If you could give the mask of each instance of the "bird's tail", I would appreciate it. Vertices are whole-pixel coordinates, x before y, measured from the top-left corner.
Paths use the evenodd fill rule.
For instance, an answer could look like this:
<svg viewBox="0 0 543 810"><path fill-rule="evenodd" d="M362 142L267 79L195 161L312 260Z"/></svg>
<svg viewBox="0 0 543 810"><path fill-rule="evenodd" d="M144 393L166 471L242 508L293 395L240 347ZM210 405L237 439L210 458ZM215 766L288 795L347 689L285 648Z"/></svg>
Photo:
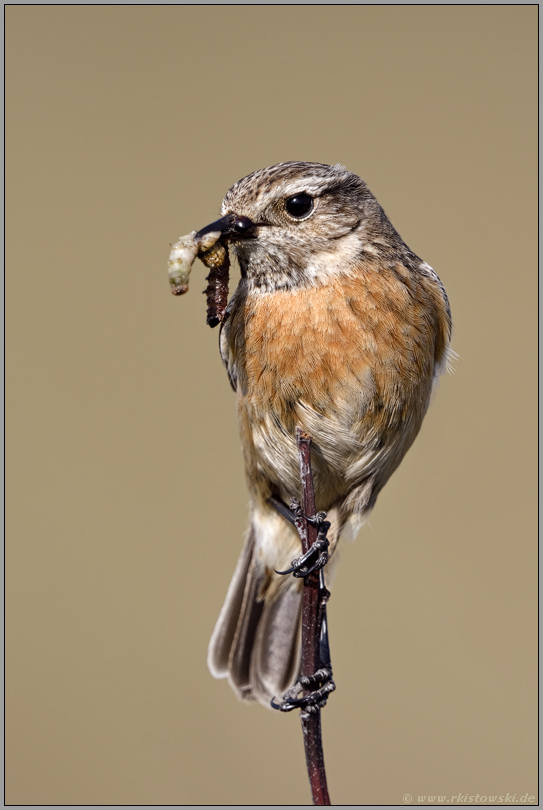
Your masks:
<svg viewBox="0 0 543 810"><path fill-rule="evenodd" d="M276 574L273 570L285 570L302 551L296 529L267 506L253 509L250 527L218 620L209 645L208 666L212 675L217 678L227 677L231 686L240 699L256 700L269 708L272 697L280 695L294 683L299 672L300 660L300 627L302 580Z"/></svg>

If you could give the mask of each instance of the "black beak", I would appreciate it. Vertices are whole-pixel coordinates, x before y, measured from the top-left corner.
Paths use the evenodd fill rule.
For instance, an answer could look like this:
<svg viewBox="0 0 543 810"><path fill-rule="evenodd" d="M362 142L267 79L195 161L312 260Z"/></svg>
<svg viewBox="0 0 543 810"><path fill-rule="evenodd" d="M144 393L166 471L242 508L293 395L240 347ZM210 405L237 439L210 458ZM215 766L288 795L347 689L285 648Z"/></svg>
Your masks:
<svg viewBox="0 0 543 810"><path fill-rule="evenodd" d="M195 239L198 240L207 233L220 231L223 237L237 239L251 236L256 225L248 218L244 216L233 214L229 214L210 224L197 232Z"/></svg>

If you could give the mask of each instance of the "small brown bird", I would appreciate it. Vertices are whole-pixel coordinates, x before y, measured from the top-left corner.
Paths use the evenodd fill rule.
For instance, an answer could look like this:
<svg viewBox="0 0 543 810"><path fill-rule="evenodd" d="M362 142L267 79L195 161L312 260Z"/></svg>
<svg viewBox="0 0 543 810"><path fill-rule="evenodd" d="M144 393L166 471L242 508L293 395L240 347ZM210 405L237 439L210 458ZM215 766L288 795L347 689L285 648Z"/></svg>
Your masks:
<svg viewBox="0 0 543 810"><path fill-rule="evenodd" d="M312 436L312 459L317 509L329 513L330 562L324 571L329 588L340 539L353 538L376 502L377 496L415 439L427 409L436 377L446 367L452 323L446 291L433 269L407 247L364 182L344 167L305 162L286 162L254 172L236 183L225 195L221 219L199 232L220 231L231 243L241 269L241 280L227 307L220 335L220 351L236 394L247 482L251 497L250 528L209 647L208 665L214 677L226 677L239 698L257 700L266 706L296 680L299 668L301 580L279 575L302 550L296 529L268 502L271 497L289 504L292 497L302 498L295 428L300 427Z"/></svg>

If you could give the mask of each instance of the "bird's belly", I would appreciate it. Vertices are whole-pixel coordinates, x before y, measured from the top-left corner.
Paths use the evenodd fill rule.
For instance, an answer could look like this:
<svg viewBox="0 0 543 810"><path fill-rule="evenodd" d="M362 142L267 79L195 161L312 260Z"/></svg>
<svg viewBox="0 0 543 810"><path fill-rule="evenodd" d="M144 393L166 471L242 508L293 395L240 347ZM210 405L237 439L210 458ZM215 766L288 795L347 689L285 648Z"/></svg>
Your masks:
<svg viewBox="0 0 543 810"><path fill-rule="evenodd" d="M358 452L356 435L347 435L335 419L310 412L307 406L299 402L293 406L286 419L272 409L265 412L244 401L239 402L239 413L249 487L265 498L277 492L288 504L291 497L301 497L299 457L296 442L296 426L307 431L312 438L312 467L319 510L326 509L348 490L347 482L348 478L349 459ZM342 441L337 438L343 432Z"/></svg>

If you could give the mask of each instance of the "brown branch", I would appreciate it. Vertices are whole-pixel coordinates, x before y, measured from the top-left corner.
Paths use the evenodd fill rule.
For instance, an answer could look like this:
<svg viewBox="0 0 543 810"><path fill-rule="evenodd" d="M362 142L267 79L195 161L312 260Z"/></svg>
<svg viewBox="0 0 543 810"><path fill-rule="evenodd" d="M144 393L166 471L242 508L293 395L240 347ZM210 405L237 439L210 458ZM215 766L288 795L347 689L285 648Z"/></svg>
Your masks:
<svg viewBox="0 0 543 810"><path fill-rule="evenodd" d="M319 585L319 572L315 572L304 578L302 602L302 651L301 676L311 676L321 667L320 654L320 636L322 621L321 591ZM324 761L322 742L320 708L314 707L312 712L301 711L300 715L303 733L307 768L314 805L330 805ZM311 436L297 427L296 435L299 454L303 504L303 515L311 517L316 514L316 506L311 464ZM302 553L305 554L317 538L317 528L302 517L295 520L302 544Z"/></svg>

